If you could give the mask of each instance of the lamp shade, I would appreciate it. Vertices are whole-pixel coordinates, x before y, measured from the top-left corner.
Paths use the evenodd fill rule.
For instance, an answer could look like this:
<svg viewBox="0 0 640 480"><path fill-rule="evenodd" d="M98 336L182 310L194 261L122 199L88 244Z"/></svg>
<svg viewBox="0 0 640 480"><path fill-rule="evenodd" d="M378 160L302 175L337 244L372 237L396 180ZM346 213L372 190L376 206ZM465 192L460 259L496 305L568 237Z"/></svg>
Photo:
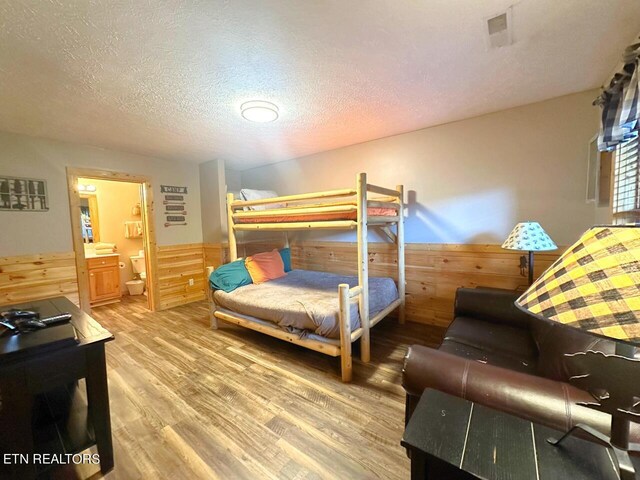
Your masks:
<svg viewBox="0 0 640 480"><path fill-rule="evenodd" d="M516 302L516 306L536 316L596 334L637 344L640 344L640 226L630 225L626 226L597 226L590 229L537 279Z"/></svg>
<svg viewBox="0 0 640 480"><path fill-rule="evenodd" d="M516 225L502 245L502 248L512 250L535 251L545 251L556 250L557 246L544 230L538 222L521 222Z"/></svg>

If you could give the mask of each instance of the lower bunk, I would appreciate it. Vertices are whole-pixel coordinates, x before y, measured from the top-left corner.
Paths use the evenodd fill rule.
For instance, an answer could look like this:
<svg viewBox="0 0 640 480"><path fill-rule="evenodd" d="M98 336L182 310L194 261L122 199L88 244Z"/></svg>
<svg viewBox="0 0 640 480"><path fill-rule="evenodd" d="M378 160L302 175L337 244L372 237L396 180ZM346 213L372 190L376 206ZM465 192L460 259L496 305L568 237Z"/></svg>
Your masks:
<svg viewBox="0 0 640 480"><path fill-rule="evenodd" d="M341 358L342 381L347 382L352 379L352 343L362 338L361 342L369 335L363 336L364 330L372 327L401 305L395 282L390 278L370 277L369 282L369 321L361 322L358 302L362 289L358 286L356 277L304 270L292 270L284 277L259 284L245 285L229 293L219 290L208 290L211 306L211 325L217 329L219 320L245 327L328 355ZM212 272L214 268L208 267L208 275Z"/></svg>

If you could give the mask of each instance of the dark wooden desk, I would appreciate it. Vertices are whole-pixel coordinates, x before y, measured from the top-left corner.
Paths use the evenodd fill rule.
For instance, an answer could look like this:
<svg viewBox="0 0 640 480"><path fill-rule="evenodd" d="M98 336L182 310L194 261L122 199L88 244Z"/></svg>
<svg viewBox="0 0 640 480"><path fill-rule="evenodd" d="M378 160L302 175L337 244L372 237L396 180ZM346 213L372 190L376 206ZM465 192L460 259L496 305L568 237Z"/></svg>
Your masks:
<svg viewBox="0 0 640 480"><path fill-rule="evenodd" d="M76 454L96 444L100 458L100 469L104 473L112 469L114 464L112 443L105 352L105 343L114 339L113 335L63 296L51 299L11 306L20 309L38 311L42 317L67 312L73 315L71 324L75 330L77 341L60 341L64 329L54 326L33 333L21 334L23 338L3 337L0 342L0 478L24 479L36 477L50 467L34 460L34 454ZM15 460L4 462L5 454L27 454L28 463ZM31 348L16 348L16 342L41 344ZM86 392L77 386L80 379L85 379ZM52 342L42 342L42 335L50 335ZM0 307L3 311L12 307Z"/></svg>
<svg viewBox="0 0 640 480"><path fill-rule="evenodd" d="M547 437L558 437L561 433L540 425L434 390L426 389L406 429L401 444L411 452L411 478L415 480L428 478L465 479L529 479L533 480L582 479L615 480L619 478L612 459L607 449L599 445L579 438L571 437L560 447L554 447L546 442ZM634 464L639 472L640 462L634 457Z"/></svg>

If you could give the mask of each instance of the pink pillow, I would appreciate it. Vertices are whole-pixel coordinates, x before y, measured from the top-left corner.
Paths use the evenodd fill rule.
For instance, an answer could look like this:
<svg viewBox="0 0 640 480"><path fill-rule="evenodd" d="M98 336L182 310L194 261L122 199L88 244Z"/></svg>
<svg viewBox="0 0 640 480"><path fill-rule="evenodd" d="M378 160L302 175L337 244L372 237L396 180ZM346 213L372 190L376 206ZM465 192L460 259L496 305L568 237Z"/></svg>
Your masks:
<svg viewBox="0 0 640 480"><path fill-rule="evenodd" d="M274 251L259 253L245 259L245 265L252 279L253 283L257 284L282 277L286 275L282 258L278 250L272 250Z"/></svg>

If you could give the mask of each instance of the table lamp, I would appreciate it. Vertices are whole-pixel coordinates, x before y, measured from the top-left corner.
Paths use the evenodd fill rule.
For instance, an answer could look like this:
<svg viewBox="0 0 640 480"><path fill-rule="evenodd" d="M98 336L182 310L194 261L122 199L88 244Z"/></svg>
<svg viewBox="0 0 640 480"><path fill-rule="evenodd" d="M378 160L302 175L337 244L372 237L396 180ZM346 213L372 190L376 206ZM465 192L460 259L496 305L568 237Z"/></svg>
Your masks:
<svg viewBox="0 0 640 480"><path fill-rule="evenodd" d="M534 316L588 332L592 334L616 340L615 354L607 355L601 352L589 351L565 355L567 361L579 374L571 377L570 382L590 393L595 400L581 405L611 414L611 438L588 426L576 425L559 440L548 440L553 444L558 444L575 430L583 430L612 448L622 480L636 478L628 451L640 451L640 445L629 443L630 421L640 421L640 360L634 360L635 345L640 345L640 224L623 226L597 226L590 229L529 287L516 302L516 306Z"/></svg>
<svg viewBox="0 0 640 480"><path fill-rule="evenodd" d="M544 230L538 222L527 221L519 223L516 225L502 245L503 249L524 251L528 251L528 262L525 256L521 256L521 265L526 264L528 269L528 281L530 286L533 282L533 271L534 251L549 251L556 250L557 246Z"/></svg>

